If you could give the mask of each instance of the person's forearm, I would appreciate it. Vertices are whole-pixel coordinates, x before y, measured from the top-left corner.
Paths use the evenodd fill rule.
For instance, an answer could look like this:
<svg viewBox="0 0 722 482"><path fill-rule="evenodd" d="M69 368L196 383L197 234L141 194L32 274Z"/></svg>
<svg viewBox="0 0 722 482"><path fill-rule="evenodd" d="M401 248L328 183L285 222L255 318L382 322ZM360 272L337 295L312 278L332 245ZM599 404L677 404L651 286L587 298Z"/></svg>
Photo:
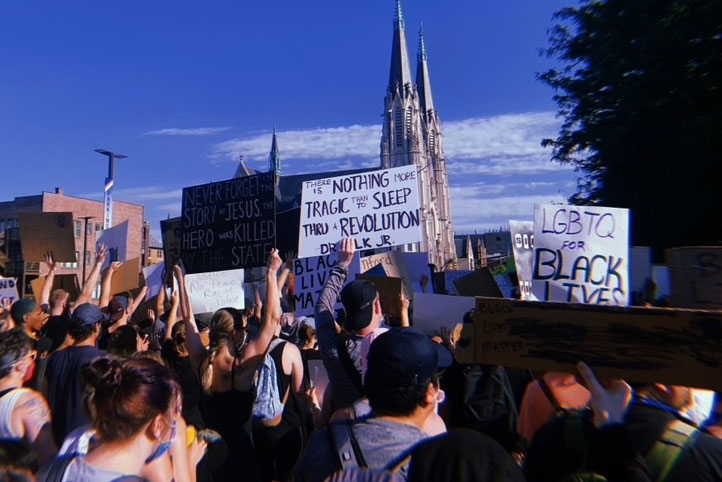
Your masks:
<svg viewBox="0 0 722 482"><path fill-rule="evenodd" d="M49 271L45 278L45 282L42 289L41 294L40 301L40 305L49 305L49 298L53 287L55 274L55 267L51 267Z"/></svg>
<svg viewBox="0 0 722 482"><path fill-rule="evenodd" d="M102 308L108 306L110 300L111 294L111 285L112 281L113 271L112 267L109 267L106 272L102 282L101 291L101 296L99 306Z"/></svg>
<svg viewBox="0 0 722 482"><path fill-rule="evenodd" d="M333 313L340 292L348 276L348 268L338 264L333 267L325 284L318 298L315 310L317 314L323 312Z"/></svg>
<svg viewBox="0 0 722 482"><path fill-rule="evenodd" d="M79 306L81 304L89 302L92 298L92 294L97 284L101 269L102 265L96 262L93 267L88 277L84 282L83 286L82 291L79 297L76 301L75 306ZM104 306L101 299L100 307L107 306L107 301ZM110 285L108 284L107 291L110 291Z"/></svg>
<svg viewBox="0 0 722 482"><path fill-rule="evenodd" d="M178 308L178 302L175 302L171 307L167 320L167 323L165 337L166 340L172 339L172 332L174 327L177 322Z"/></svg>

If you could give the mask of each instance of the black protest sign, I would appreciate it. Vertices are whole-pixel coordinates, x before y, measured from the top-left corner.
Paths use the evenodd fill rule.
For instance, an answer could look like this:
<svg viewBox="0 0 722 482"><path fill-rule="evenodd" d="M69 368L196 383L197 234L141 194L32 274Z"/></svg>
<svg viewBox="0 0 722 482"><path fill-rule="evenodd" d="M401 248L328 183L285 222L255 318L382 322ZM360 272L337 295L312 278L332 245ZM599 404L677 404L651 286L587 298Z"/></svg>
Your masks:
<svg viewBox="0 0 722 482"><path fill-rule="evenodd" d="M481 363L548 371L575 372L577 361L587 362L600 377L624 379L629 382L654 382L722 390L722 379L719 375L722 364L722 312L694 310L535 302L489 298L477 298L473 324L464 324L456 348L456 359L461 363Z"/></svg>
<svg viewBox="0 0 722 482"><path fill-rule="evenodd" d="M196 273L255 267L265 265L268 255L275 245L276 232L275 213L275 173L263 173L257 175L183 188L181 257L187 273Z"/></svg>
<svg viewBox="0 0 722 482"><path fill-rule="evenodd" d="M166 272L164 281L168 286L172 286L173 272L173 267L177 264L180 259L181 253L182 229L181 217L177 217L159 221L160 222Z"/></svg>

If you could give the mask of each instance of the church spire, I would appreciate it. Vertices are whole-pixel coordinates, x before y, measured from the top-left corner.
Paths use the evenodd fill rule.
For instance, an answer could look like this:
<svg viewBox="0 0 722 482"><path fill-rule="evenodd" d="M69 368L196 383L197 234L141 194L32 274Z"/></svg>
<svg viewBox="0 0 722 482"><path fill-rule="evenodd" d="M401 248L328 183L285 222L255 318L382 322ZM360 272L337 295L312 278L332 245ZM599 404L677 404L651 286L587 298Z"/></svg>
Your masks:
<svg viewBox="0 0 722 482"><path fill-rule="evenodd" d="M275 124L273 128L272 144L270 153L269 158L269 172L274 172L278 175L282 174L281 173L281 161L278 147Z"/></svg>
<svg viewBox="0 0 722 482"><path fill-rule="evenodd" d="M401 0L396 0L396 5L394 21L394 26L390 72L388 90L393 91L398 84L401 93L406 84L412 84L411 69L408 54L405 32L405 26L401 4Z"/></svg>
<svg viewBox="0 0 722 482"><path fill-rule="evenodd" d="M417 58L416 84L418 89L420 106L423 113L427 113L429 111L434 109L428 65L424 36L423 25L420 25L419 34L419 42Z"/></svg>

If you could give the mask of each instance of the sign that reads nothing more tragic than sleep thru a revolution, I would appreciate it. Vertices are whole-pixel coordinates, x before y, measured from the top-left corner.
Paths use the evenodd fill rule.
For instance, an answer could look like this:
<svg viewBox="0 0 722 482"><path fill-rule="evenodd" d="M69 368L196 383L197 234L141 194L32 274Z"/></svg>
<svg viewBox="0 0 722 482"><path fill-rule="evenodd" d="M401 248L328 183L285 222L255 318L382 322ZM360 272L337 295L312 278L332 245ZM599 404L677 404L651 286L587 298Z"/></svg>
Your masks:
<svg viewBox="0 0 722 482"><path fill-rule="evenodd" d="M208 184L184 188L181 219L182 225L181 256L187 273L209 272L260 266L265 265L268 256L275 243L275 175L270 172Z"/></svg>
<svg viewBox="0 0 722 482"><path fill-rule="evenodd" d="M629 210L624 209L589 206L576 206L543 204L535 206L534 223L534 261L532 273L532 293L538 300L583 303L588 304L625 306L629 304L628 243Z"/></svg>
<svg viewBox="0 0 722 482"><path fill-rule="evenodd" d="M299 234L299 258L329 254L340 239L351 238L355 240L357 250L388 247L421 241L417 167L410 165L391 169L366 172L352 175L303 182L300 229Z"/></svg>

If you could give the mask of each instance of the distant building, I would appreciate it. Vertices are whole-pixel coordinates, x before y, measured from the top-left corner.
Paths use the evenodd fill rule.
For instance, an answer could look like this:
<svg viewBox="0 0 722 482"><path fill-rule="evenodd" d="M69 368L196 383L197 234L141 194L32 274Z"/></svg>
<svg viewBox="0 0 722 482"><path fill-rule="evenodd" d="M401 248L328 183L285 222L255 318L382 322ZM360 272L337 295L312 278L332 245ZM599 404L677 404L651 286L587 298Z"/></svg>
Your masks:
<svg viewBox="0 0 722 482"><path fill-rule="evenodd" d="M150 246L148 249L148 258L147 265L151 265L165 262L164 261L164 252L162 246Z"/></svg>
<svg viewBox="0 0 722 482"><path fill-rule="evenodd" d="M33 279L46 274L44 264L36 262L25 262L22 255L21 241L18 216L18 212L73 212L76 258L75 262L61 263L57 274L76 274L82 287L82 268L85 261L87 277L95 260L96 232L102 229L103 223L104 206L103 202L65 195L63 188L56 188L54 193L47 192L37 195L17 197L13 201L0 202L0 273L7 277L17 277L19 287L22 291L21 295L32 295L30 283ZM140 257L143 266L148 264L149 254L150 226L145 220L144 206L120 201L114 201L113 225L129 221L128 259ZM82 252L87 231L87 251ZM86 222L82 217L93 216Z"/></svg>
<svg viewBox="0 0 722 482"><path fill-rule="evenodd" d="M277 217L277 227L281 240L296 239L299 227L301 189L304 181L366 172L380 168L384 169L415 164L418 172L422 241L398 248L410 251L429 252L429 261L441 270L456 266L458 249L454 243L449 194L448 173L442 143L441 123L432 98L428 61L423 32L419 33L419 46L417 55L416 76L412 78L403 17L400 0L396 0L389 79L384 99L383 126L380 148L380 165L374 168L313 173L283 177L278 139L274 128L267 172L274 172L276 176ZM246 166L242 157L234 177L250 176L259 172Z"/></svg>
<svg viewBox="0 0 722 482"><path fill-rule="evenodd" d="M469 249L471 249L473 259L477 261L477 266L485 266L481 257L486 257L488 261L504 259L513 256L511 235L508 229L501 229L498 231L489 231L484 233L464 234L455 234L454 239L456 249L460 259L468 258Z"/></svg>

